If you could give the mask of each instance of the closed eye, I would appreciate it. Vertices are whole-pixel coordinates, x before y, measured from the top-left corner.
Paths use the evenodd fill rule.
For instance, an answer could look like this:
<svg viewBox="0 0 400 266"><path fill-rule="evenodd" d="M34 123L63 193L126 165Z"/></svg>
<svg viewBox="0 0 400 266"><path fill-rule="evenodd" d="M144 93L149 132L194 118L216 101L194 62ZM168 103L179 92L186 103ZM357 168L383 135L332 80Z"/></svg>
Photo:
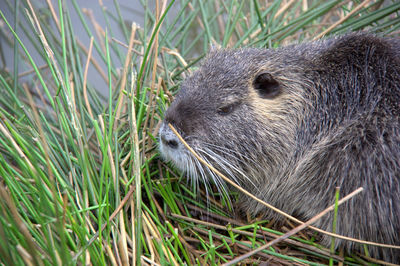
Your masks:
<svg viewBox="0 0 400 266"><path fill-rule="evenodd" d="M229 104L222 106L217 109L217 113L220 115L224 116L229 114L232 113L238 104L239 103L232 103L230 104Z"/></svg>

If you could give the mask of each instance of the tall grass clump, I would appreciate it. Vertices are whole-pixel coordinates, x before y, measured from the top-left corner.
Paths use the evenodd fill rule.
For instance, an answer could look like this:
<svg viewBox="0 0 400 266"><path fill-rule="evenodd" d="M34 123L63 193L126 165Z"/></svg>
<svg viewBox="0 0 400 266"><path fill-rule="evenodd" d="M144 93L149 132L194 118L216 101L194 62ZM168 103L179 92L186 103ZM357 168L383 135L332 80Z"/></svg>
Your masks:
<svg viewBox="0 0 400 266"><path fill-rule="evenodd" d="M173 99L182 79L186 77L211 47L276 47L289 43L362 29L397 36L400 30L400 3L396 1L245 1L155 0L141 3L143 21L130 21L131 7L120 5L119 1L99 1L101 18L94 16L90 9L80 7L80 0L65 1L1 0L0 11L0 154L0 265L7 265L111 265L221 264L228 261L274 238L293 225L289 222L283 228L275 228L269 220L235 218L226 198L212 192L208 199L202 190L196 192L185 182L186 178L160 159L157 150L157 132L165 110ZM316 234L307 231L246 259L245 264L266 261L283 264L324 264L330 261L354 265L366 262L356 255L346 256L321 247L315 242ZM84 40L77 37L77 31L86 33Z"/></svg>

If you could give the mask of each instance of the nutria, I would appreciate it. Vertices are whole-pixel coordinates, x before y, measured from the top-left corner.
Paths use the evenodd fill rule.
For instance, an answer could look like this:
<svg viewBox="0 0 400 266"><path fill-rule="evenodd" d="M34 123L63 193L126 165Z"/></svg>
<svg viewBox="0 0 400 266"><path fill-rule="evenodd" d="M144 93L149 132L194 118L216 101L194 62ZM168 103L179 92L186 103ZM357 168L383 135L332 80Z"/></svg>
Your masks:
<svg viewBox="0 0 400 266"><path fill-rule="evenodd" d="M202 180L207 183L211 180L224 190L224 182L193 157L166 124L171 123L195 151L212 165L259 198L298 218L308 220L334 202L335 187L340 187L340 196L346 195L359 187L363 187L364 191L340 207L338 212L337 233L354 238L400 246L400 39L380 37L365 33L352 33L347 35L275 49L261 49L249 48L233 50L223 49L212 51L197 70L182 83L180 91L165 114L165 119L160 130L160 150L162 155L188 174L195 182ZM400 250L368 246L369 256L393 262L400 262ZM277 214L246 197L240 205L255 215L278 218ZM331 212L314 225L326 231L331 231L333 216ZM350 250L363 252L363 247L351 241L337 240L336 244ZM332 238L323 235L322 243L328 246Z"/></svg>

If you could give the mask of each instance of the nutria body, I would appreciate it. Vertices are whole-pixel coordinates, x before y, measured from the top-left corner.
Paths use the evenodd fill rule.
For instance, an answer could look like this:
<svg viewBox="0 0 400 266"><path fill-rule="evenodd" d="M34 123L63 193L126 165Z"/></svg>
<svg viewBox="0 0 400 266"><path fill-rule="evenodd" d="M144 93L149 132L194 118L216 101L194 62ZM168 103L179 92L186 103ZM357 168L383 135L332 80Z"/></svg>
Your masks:
<svg viewBox="0 0 400 266"><path fill-rule="evenodd" d="M212 180L223 189L224 182L196 160L179 141L166 124L171 123L198 154L256 196L288 213L304 220L311 218L334 202L335 187L340 187L340 196L346 195L359 187L365 188L361 194L339 207L337 233L354 238L400 246L400 39L383 38L364 33L353 33L344 36L275 49L255 49L219 50L211 52L197 71L183 82L181 90L165 114L165 120L160 131L160 149L163 156L189 175L195 181L202 180L206 183ZM393 262L400 262L400 250L368 246L370 256ZM252 200L247 198L242 201L242 206L256 214L279 218L275 213ZM322 218L315 226L331 232L333 213ZM337 244L349 250L361 251L362 247L352 242L338 240ZM323 243L329 245L331 237L323 237Z"/></svg>

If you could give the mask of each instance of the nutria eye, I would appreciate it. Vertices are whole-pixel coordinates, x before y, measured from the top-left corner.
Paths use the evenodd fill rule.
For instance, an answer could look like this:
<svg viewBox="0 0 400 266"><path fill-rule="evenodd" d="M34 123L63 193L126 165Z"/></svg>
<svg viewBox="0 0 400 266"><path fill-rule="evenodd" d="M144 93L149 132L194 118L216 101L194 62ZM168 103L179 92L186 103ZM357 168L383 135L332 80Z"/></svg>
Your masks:
<svg viewBox="0 0 400 266"><path fill-rule="evenodd" d="M254 89L256 90L261 98L268 99L272 99L279 95L281 90L280 85L272 76L270 73L264 72L260 72L255 78L253 82Z"/></svg>
<svg viewBox="0 0 400 266"><path fill-rule="evenodd" d="M220 115L227 115L231 113L234 109L234 104L228 104L230 105L223 106L219 108L218 107L217 113Z"/></svg>

